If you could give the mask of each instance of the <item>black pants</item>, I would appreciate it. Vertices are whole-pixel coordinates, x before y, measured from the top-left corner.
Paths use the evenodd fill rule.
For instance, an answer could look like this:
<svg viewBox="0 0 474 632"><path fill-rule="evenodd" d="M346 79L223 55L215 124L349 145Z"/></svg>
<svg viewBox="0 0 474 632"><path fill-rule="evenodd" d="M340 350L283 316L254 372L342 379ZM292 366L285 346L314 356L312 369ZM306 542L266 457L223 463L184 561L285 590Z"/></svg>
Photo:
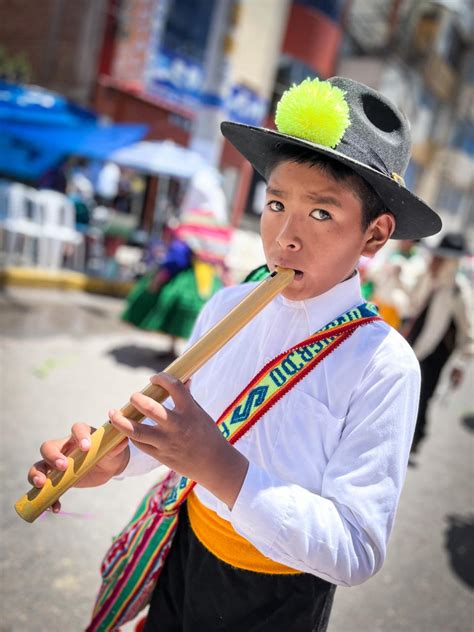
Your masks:
<svg viewBox="0 0 474 632"><path fill-rule="evenodd" d="M196 538L190 527L186 507L183 506L175 539L164 569L153 594L147 620L142 632L326 632L336 586L309 574L287 575L274 575L255 573L238 569L224 563L211 554Z"/></svg>
<svg viewBox="0 0 474 632"><path fill-rule="evenodd" d="M421 386L419 407L414 436L413 444L415 448L425 437L426 433L428 406L437 386L442 370L451 354L451 348L441 343L432 354L420 362L421 376Z"/></svg>

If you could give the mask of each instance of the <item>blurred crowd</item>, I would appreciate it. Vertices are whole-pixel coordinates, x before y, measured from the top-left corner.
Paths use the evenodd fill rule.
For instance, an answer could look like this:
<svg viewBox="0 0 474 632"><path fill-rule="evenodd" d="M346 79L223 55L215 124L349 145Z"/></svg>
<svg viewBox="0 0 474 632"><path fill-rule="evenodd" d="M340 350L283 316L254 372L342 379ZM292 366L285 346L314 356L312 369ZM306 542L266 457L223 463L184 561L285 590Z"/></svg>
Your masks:
<svg viewBox="0 0 474 632"><path fill-rule="evenodd" d="M468 362L474 355L473 311L472 306L473 260L467 249L464 237L461 233L447 233L433 245L405 240L393 242L392 248L382 252L372 260L362 261L361 270L365 298L378 305L381 315L406 338L412 347L420 363L422 380L420 402L411 455L416 454L427 433L427 416L429 403L436 391L445 366L447 390L455 389L462 381Z"/></svg>
<svg viewBox="0 0 474 632"><path fill-rule="evenodd" d="M44 173L34 186L11 180L0 180L0 225L2 262L8 265L31 265L49 269L69 268L77 271L113 277L113 270L108 275L107 267L112 261L118 245L126 243L138 228L144 199L146 182L143 176L131 170L123 169L112 163L104 163L72 157Z"/></svg>
<svg viewBox="0 0 474 632"><path fill-rule="evenodd" d="M8 265L31 265L51 269L66 268L111 279L130 281L142 275L147 269L149 257L157 242L167 239L164 229L168 223L181 223L180 234L197 253L210 249L209 257L224 260L229 239L227 203L221 184L221 176L217 170L207 166L201 168L189 179L166 177L158 178L158 192L151 204L148 195L151 178L136 170L123 167L111 162L90 161L77 157L72 157L44 173L34 187L8 180L0 180L0 228L2 261ZM207 233L194 227L186 229L184 225L189 223L185 217L190 211L194 212L193 225L200 222L207 226ZM225 238L209 234L211 225L225 234Z"/></svg>

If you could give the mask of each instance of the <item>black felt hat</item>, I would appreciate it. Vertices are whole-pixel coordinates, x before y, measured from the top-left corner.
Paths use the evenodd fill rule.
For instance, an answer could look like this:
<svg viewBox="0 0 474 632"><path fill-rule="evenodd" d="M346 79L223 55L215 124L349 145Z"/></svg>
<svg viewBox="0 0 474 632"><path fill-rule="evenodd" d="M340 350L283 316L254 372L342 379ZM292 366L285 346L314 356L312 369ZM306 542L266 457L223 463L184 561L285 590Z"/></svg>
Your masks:
<svg viewBox="0 0 474 632"><path fill-rule="evenodd" d="M278 131L230 122L222 122L221 129L223 134L264 178L267 166L286 144L302 147L345 164L370 184L396 219L396 226L392 239L415 239L430 236L440 231L442 226L441 219L431 208L407 189L404 184L403 176L409 161L411 144L408 120L392 103L381 94L365 85L347 78L334 77L325 82L341 90L348 107L349 123L342 136L335 145L327 146L299 136Z"/></svg>
<svg viewBox="0 0 474 632"><path fill-rule="evenodd" d="M456 258L465 256L470 254L467 248L465 238L462 233L453 233L445 233L439 242L436 246L426 245L427 249L429 249L433 255L448 258Z"/></svg>

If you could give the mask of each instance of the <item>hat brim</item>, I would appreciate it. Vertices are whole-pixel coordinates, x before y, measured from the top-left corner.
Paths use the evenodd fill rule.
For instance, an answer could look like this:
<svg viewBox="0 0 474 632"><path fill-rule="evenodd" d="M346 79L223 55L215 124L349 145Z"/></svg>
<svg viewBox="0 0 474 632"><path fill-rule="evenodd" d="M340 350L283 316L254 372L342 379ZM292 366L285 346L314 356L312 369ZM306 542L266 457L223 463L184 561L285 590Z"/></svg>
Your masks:
<svg viewBox="0 0 474 632"><path fill-rule="evenodd" d="M338 161L347 166L369 183L383 201L387 209L396 217L396 227L392 239L416 239L430 236L439 232L442 227L441 219L431 208L402 185L378 171L333 149L272 130L226 121L221 124L222 133L231 143L253 166L258 173L264 177L268 162L278 153L280 144L289 144L305 148Z"/></svg>
<svg viewBox="0 0 474 632"><path fill-rule="evenodd" d="M455 258L459 259L467 256L471 256L471 253L469 251L462 249L462 250L431 246L427 244L423 244L424 248L429 251L432 256L436 256L446 258Z"/></svg>

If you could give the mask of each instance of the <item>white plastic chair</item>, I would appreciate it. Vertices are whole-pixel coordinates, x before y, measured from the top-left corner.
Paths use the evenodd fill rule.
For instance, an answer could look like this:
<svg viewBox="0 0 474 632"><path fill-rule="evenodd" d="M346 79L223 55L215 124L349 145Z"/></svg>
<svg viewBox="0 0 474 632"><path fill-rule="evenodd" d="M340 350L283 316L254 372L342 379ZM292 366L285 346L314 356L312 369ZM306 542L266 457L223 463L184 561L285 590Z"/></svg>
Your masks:
<svg viewBox="0 0 474 632"><path fill-rule="evenodd" d="M85 247L83 235L75 229L75 208L72 202L63 194L53 190L43 189L36 193L36 202L41 210L42 222L42 231L39 239L38 258L38 264L43 267L56 268L61 268L64 260L70 256L70 247L73 247L73 264L75 268L84 269Z"/></svg>
<svg viewBox="0 0 474 632"><path fill-rule="evenodd" d="M22 262L26 259L30 263L34 263L34 241L39 239L42 234L42 223L41 210L36 201L36 189L15 182L1 181L0 186L0 226L2 230L2 247L5 251L7 264L12 263L17 255L21 254Z"/></svg>

